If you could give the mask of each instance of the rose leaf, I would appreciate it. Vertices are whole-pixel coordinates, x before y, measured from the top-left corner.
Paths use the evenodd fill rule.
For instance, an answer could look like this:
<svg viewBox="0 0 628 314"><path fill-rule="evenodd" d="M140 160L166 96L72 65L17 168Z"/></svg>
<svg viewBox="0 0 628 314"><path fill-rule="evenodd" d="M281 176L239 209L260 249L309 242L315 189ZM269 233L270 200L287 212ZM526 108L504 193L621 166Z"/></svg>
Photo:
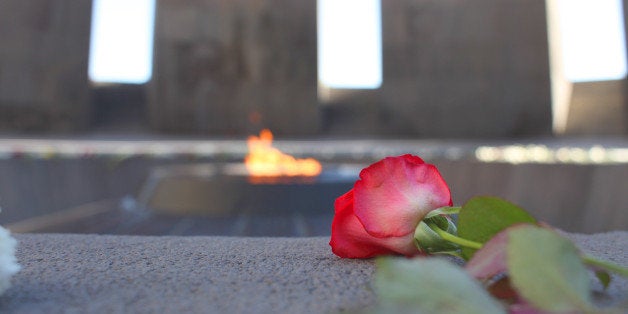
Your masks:
<svg viewBox="0 0 628 314"><path fill-rule="evenodd" d="M604 289L607 289L611 281L611 277L609 273L607 271L603 270L596 270L595 273L596 278L599 280L602 285Z"/></svg>
<svg viewBox="0 0 628 314"><path fill-rule="evenodd" d="M510 226L519 223L536 223L536 219L520 207L502 199L495 197L474 197L464 204L458 216L458 236L465 239L481 243L485 243L497 233ZM467 259L471 258L476 250L471 248L462 248L462 255Z"/></svg>
<svg viewBox="0 0 628 314"><path fill-rule="evenodd" d="M588 274L577 249L574 244L551 230L531 225L511 229L508 234L507 261L511 283L524 299L537 308L543 310L553 312L569 312L592 311L590 296L590 284Z"/></svg>
<svg viewBox="0 0 628 314"><path fill-rule="evenodd" d="M380 302L375 309L375 313L501 313L505 313L499 302L492 298L482 286L459 267L445 260L436 258L418 258L412 259L392 258L388 257L377 259L377 269L374 282L374 286Z"/></svg>

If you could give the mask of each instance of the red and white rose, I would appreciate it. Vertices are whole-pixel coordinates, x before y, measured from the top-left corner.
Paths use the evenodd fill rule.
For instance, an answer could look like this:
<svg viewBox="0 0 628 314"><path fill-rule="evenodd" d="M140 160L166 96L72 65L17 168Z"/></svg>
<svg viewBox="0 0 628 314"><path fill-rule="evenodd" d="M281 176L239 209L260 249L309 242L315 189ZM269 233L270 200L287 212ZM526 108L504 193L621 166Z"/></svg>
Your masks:
<svg viewBox="0 0 628 314"><path fill-rule="evenodd" d="M396 157L388 157L362 170L359 179L351 190L338 198L335 203L335 214L332 224L332 231L330 244L334 253L340 257L353 258L365 258L388 254L397 254L412 256L420 253L414 242L415 229L429 212L442 207L452 205L451 193L448 186L435 166L424 162L421 158L410 154Z"/></svg>

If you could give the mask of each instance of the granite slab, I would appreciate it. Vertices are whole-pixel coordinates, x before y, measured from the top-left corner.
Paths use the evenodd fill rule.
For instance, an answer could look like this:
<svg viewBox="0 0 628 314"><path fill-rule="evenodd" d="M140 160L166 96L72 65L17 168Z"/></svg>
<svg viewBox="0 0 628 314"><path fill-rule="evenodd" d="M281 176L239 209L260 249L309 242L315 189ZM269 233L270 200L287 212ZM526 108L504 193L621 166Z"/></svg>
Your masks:
<svg viewBox="0 0 628 314"><path fill-rule="evenodd" d="M359 260L341 259L331 254L327 237L299 238L274 238L183 236L132 236L53 234L15 234L19 242L17 257L23 268L12 280L13 285L0 299L0 313L329 313L358 310L373 304L376 298L370 284L375 269L373 260ZM628 265L628 232L620 231L593 235L569 234L584 251L625 266ZM596 283L594 295L597 302L604 305L626 303L628 282L621 278L615 278L607 292L602 292L601 286Z"/></svg>

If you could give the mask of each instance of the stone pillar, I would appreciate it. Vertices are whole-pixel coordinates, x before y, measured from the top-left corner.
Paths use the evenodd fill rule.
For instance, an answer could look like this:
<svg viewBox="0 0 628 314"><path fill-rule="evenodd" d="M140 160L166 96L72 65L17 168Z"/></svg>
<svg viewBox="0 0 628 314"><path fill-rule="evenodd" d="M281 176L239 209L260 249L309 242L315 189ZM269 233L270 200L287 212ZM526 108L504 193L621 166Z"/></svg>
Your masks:
<svg viewBox="0 0 628 314"><path fill-rule="evenodd" d="M570 135L580 135L584 136L601 135L610 135L619 136L628 134L628 111L627 100L628 82L624 79L620 80L612 80L592 82L578 82L573 84L569 110L565 128L565 134Z"/></svg>
<svg viewBox="0 0 628 314"><path fill-rule="evenodd" d="M624 21L623 19L624 25L624 32L625 36L624 38L626 47L627 45L627 51L628 49L628 0L622 0L623 15ZM626 56L628 63L628 53Z"/></svg>
<svg viewBox="0 0 628 314"><path fill-rule="evenodd" d="M408 133L430 137L506 137L550 134L552 125L550 81L545 0L399 0L395 1L382 1L384 73L381 95L382 106L387 106L392 123L402 126Z"/></svg>
<svg viewBox="0 0 628 314"><path fill-rule="evenodd" d="M91 12L92 0L34 0L30 1L14 0L2 0L0 7L0 129L18 130L63 131L78 129L86 126L89 118L89 86L87 70L89 51Z"/></svg>
<svg viewBox="0 0 628 314"><path fill-rule="evenodd" d="M314 134L318 129L319 119L317 101L316 32L316 0L159 0L157 8L153 80L149 84L149 118L153 128L166 131L204 133L216 135L238 135L254 133L264 126L279 134L298 135Z"/></svg>
<svg viewBox="0 0 628 314"><path fill-rule="evenodd" d="M388 134L427 137L506 137L550 134L552 125L550 79L545 0L398 0L390 1L382 0L383 66L383 84L378 90L326 90L326 110L346 117L335 117L338 123L331 122L328 130L346 133L354 131L371 135Z"/></svg>

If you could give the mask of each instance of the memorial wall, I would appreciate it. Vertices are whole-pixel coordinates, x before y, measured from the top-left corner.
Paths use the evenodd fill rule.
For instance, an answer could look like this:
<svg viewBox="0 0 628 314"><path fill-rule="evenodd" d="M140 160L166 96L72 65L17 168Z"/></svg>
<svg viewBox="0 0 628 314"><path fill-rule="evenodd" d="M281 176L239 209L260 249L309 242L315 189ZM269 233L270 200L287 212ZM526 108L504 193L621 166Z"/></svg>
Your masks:
<svg viewBox="0 0 628 314"><path fill-rule="evenodd" d="M153 77L142 88L146 102L132 111L149 133L194 135L237 138L269 127L279 136L297 137L354 136L425 138L516 138L552 135L552 110L546 4L544 0L405 0L381 2L382 26L383 83L378 89L336 89L320 86L317 76L317 0L158 0L155 20ZM0 6L0 130L6 132L44 132L59 133L93 131L99 115L108 115L94 100L94 95L111 101L87 77L91 1L5 0ZM584 119L571 117L569 128L579 134L597 131L595 127L578 127ZM619 127L602 128L606 133L623 134L627 133L626 118L618 122ZM607 107L627 111L622 102ZM578 92L578 99L590 99ZM118 108L115 115L125 116Z"/></svg>

